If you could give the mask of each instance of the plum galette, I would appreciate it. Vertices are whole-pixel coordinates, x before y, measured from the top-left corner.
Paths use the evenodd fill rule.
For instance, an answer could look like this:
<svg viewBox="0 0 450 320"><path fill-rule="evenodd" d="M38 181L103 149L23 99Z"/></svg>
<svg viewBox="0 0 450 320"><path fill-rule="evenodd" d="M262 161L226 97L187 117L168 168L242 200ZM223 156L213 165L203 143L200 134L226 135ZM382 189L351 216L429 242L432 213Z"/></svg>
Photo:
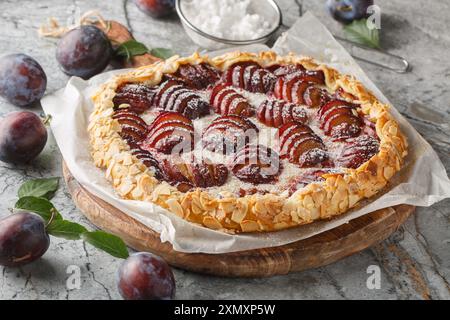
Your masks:
<svg viewBox="0 0 450 320"><path fill-rule="evenodd" d="M271 52L256 54L233 52L213 59L195 54L187 58L176 57L123 74L106 83L94 97L95 109L90 118L89 133L95 165L106 169L106 174L120 196L126 199L149 201L166 209L189 221L214 229L235 232L247 232L279 230L339 215L380 191L401 167L407 152L407 143L397 123L389 113L389 107L381 103L356 80L324 65L317 64L310 58L298 57L292 54L283 57Z"/></svg>

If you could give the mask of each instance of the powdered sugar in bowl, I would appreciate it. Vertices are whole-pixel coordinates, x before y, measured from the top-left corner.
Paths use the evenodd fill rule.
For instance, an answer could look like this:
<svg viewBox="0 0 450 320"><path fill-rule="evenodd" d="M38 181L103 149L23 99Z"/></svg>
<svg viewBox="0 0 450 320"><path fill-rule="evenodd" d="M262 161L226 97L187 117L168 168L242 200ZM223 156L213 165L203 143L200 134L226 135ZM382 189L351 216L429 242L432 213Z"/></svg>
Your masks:
<svg viewBox="0 0 450 320"><path fill-rule="evenodd" d="M230 46L248 45L258 43L265 43L273 36L282 24L282 18L281 11L275 1L271 0L176 0L176 9L185 30L192 40L203 48L213 50L221 49Z"/></svg>

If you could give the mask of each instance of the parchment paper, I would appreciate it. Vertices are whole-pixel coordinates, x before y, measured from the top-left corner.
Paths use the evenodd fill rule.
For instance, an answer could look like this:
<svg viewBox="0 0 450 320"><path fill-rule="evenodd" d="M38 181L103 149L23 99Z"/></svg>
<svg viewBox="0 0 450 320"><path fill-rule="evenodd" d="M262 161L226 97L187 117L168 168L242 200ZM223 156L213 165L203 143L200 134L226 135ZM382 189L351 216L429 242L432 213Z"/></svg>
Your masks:
<svg viewBox="0 0 450 320"><path fill-rule="evenodd" d="M231 235L209 229L189 223L166 210L152 204L138 201L122 200L115 194L110 184L104 176L104 171L95 167L90 156L87 130L88 118L94 107L90 98L100 85L121 70L102 74L95 77L88 82L76 77L71 78L66 87L47 97L42 100L44 111L52 116L51 127L60 150L73 176L89 191L161 234L161 240L170 242L176 251L189 252L222 253L281 245L303 239L336 227L360 216L379 209L401 204L408 204L418 206L428 206L450 196L450 183L443 165L431 147L393 107L392 111L399 122L411 146L405 168L394 179L387 190L358 210L344 214L330 221L320 222L283 231L260 234ZM388 101L340 44L336 42L324 26L312 14L305 14L290 30L279 38L273 49L280 53L295 52L302 55L309 55L336 68L342 72L353 74L383 102ZM259 45L245 48L250 51L267 49L267 47Z"/></svg>

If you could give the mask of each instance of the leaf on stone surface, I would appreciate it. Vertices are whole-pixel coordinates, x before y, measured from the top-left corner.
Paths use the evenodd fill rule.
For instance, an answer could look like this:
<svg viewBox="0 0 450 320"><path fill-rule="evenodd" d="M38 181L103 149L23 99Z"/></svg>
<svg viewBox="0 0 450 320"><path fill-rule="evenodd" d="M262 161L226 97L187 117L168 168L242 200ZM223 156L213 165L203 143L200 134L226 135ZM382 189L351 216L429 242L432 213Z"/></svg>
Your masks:
<svg viewBox="0 0 450 320"><path fill-rule="evenodd" d="M372 29L367 26L367 19L362 19L360 20L356 20L349 24L344 27L344 31L345 35L348 40L368 47L375 48L380 48L379 30L375 28Z"/></svg>
<svg viewBox="0 0 450 320"><path fill-rule="evenodd" d="M63 238L69 240L77 240L81 239L82 234L89 231L83 226L77 223L72 222L65 220L53 220L47 228L47 232L51 235L56 237Z"/></svg>
<svg viewBox="0 0 450 320"><path fill-rule="evenodd" d="M59 185L59 177L52 177L54 178L37 179L29 180L21 185L18 191L18 197L20 198L28 196L38 197L42 197L47 199L51 199L54 195Z"/></svg>
<svg viewBox="0 0 450 320"><path fill-rule="evenodd" d="M15 205L15 209L19 209L21 210L33 212L40 215L47 223L52 217L52 210L54 215L52 220L62 220L62 217L50 201L45 198L41 198L30 196L26 196L20 198Z"/></svg>
<svg viewBox="0 0 450 320"><path fill-rule="evenodd" d="M131 57L135 56L142 55L149 52L149 49L143 44L133 39L132 39L121 44L116 50L116 55L122 57L126 58L127 60L131 59Z"/></svg>
<svg viewBox="0 0 450 320"><path fill-rule="evenodd" d="M115 257L124 259L128 258L129 254L126 246L122 239L118 237L108 233L101 231L95 231L93 232L86 232L81 235L82 239L86 242L94 246L95 247L104 251Z"/></svg>
<svg viewBox="0 0 450 320"><path fill-rule="evenodd" d="M171 49L163 48L153 48L150 52L150 54L158 58L165 60L173 56L174 54L172 50Z"/></svg>

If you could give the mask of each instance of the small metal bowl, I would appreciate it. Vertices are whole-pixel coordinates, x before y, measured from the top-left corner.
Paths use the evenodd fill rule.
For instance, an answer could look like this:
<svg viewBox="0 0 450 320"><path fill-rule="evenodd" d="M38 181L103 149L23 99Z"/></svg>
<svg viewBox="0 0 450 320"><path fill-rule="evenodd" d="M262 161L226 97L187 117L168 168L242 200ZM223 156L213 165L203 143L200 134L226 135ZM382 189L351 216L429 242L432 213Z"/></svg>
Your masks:
<svg viewBox="0 0 450 320"><path fill-rule="evenodd" d="M194 42L203 48L211 50L216 50L225 48L231 46L241 46L259 43L267 43L282 25L282 13L279 7L274 0L253 0L250 6L251 12L264 17L266 21L274 21L274 27L269 33L257 39L243 40L233 40L217 37L201 30L192 24L183 13L183 0L176 0L176 10L179 17L186 32Z"/></svg>

